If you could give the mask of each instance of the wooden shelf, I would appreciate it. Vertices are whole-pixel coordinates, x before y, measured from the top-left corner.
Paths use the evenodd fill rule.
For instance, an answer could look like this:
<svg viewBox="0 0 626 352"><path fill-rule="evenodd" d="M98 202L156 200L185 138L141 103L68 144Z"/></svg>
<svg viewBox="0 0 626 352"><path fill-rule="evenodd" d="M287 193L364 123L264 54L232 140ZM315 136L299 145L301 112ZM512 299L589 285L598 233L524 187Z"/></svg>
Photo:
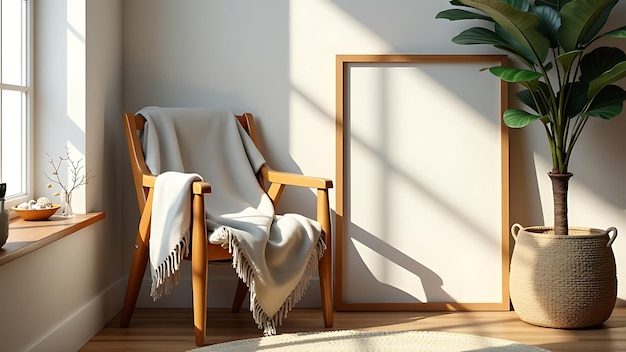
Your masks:
<svg viewBox="0 0 626 352"><path fill-rule="evenodd" d="M96 212L87 214L79 214L68 218L56 215L54 215L47 220L41 221L25 221L18 217L10 221L9 228L9 236L6 244L0 250L0 266L8 263L22 256L34 251L99 221L103 220L105 216L104 212Z"/></svg>

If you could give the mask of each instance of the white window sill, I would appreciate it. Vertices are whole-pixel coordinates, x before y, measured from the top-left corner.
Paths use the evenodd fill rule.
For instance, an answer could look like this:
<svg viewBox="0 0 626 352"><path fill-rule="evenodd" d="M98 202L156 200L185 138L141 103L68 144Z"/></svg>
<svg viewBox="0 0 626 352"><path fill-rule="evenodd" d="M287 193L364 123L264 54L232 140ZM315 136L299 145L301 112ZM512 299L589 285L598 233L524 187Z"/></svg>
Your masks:
<svg viewBox="0 0 626 352"><path fill-rule="evenodd" d="M72 217L67 218L55 215L44 221L25 221L18 217L10 220L9 229L9 236L6 244L0 250L0 265L3 265L67 236L88 226L104 219L104 212L94 212L94 213L75 215Z"/></svg>

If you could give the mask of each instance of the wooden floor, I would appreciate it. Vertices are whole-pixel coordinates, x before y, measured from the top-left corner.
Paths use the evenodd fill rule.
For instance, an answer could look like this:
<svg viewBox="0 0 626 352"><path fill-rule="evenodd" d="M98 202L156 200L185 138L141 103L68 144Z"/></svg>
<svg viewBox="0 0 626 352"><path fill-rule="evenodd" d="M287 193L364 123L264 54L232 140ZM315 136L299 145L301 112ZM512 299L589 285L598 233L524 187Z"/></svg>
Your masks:
<svg viewBox="0 0 626 352"><path fill-rule="evenodd" d="M521 322L513 312L336 312L334 327L326 330L352 329L357 330L429 330L471 334L510 340L541 347L555 352L562 351L626 351L626 306L615 309L610 319L602 327L585 330L563 330L537 327ZM84 352L123 351L177 352L195 348L192 321L192 313L190 309L136 309L130 328L124 329L119 328L119 316L108 324L80 350ZM233 340L258 337L262 335L253 322L249 311L233 314L228 309L211 310L208 314L208 335L205 342L211 344ZM314 309L294 309L279 329L279 333L324 330L321 311Z"/></svg>

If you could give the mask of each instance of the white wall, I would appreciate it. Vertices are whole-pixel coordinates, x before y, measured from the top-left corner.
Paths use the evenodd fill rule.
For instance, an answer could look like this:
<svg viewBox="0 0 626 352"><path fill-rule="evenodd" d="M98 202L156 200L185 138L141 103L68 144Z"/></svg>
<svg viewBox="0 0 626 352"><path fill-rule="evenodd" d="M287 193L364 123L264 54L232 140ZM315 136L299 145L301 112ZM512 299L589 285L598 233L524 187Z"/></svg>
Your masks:
<svg viewBox="0 0 626 352"><path fill-rule="evenodd" d="M34 1L35 69L34 95L35 159L35 196L52 196L43 173L50 171L46 152L53 156L62 155L66 146L70 148L73 159L82 159L96 177L74 194L74 212L105 211L106 216L104 220L12 262L0 267L0 280L3 284L0 293L0 339L4 351L76 351L120 311L125 280L121 265L121 243L118 206L120 195L118 167L112 166L119 157L116 144L108 142L116 139L111 135L124 133L113 121L119 121L121 100L121 1L79 0Z"/></svg>
<svg viewBox="0 0 626 352"><path fill-rule="evenodd" d="M468 25L433 19L438 11L449 7L447 2L436 0L419 1L407 0L364 1L354 0L283 1L261 2L245 0L223 2L194 0L126 0L123 4L124 27L123 62L124 110L135 111L146 105L177 106L207 106L227 108L237 113L248 111L257 115L263 147L272 166L278 169L335 178L335 54L405 53L432 54L463 53L501 53L489 47L455 45L449 40ZM626 230L626 194L622 187L626 156L622 152L625 146L626 116L622 115L616 121L595 121L589 123L572 161L571 224L603 228L614 226ZM511 221L529 225L551 223L551 197L548 184L547 147L541 126L535 125L523 130L511 130ZM125 189L123 220L124 241L133 244L137 213L129 177ZM310 200L312 195L307 191L285 196L286 203L313 217L313 205L304 205L301 200ZM191 300L184 281L163 304L173 306L188 306ZM626 275L626 240L618 239L614 246L617 253L620 283ZM212 278L233 282L229 268L212 269ZM619 3L613 13L612 21L626 16L626 3ZM312 285L307 296L311 304L317 304L317 288ZM140 295L140 305L152 305L145 289ZM621 285L619 295L626 299L626 286ZM130 170L124 165L124 172L130 176ZM617 43L626 50L626 42ZM219 305L228 300L220 298ZM123 265L128 265L128 254Z"/></svg>

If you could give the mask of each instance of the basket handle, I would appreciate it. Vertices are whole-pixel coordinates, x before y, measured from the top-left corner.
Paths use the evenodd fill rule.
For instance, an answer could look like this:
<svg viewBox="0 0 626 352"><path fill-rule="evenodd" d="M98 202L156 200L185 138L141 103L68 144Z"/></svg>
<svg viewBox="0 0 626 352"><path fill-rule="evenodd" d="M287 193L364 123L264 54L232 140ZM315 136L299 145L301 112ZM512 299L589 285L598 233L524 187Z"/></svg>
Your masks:
<svg viewBox="0 0 626 352"><path fill-rule="evenodd" d="M523 226L518 223L516 223L512 225L511 230L511 234L514 240L517 241L517 237L520 230L523 229Z"/></svg>
<svg viewBox="0 0 626 352"><path fill-rule="evenodd" d="M607 247L611 247L612 244L615 240L617 236L618 232L616 228L615 227L611 227L606 230L606 231L609 236L609 240L607 244ZM612 231L614 234L614 236L612 238L610 235Z"/></svg>

